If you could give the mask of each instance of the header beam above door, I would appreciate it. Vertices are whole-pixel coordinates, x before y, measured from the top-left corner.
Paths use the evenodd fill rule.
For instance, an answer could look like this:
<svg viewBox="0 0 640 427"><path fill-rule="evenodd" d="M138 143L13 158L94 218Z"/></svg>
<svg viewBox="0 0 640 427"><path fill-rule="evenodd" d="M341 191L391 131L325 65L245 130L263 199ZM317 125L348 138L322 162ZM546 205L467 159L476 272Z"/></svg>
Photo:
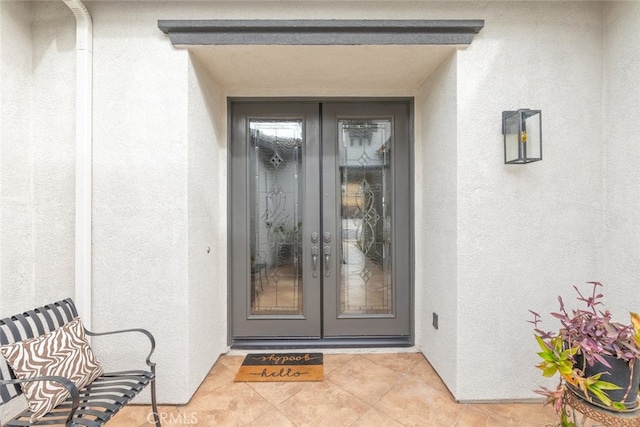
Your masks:
<svg viewBox="0 0 640 427"><path fill-rule="evenodd" d="M468 45L484 26L484 20L158 20L158 26L170 39L174 46L214 45Z"/></svg>

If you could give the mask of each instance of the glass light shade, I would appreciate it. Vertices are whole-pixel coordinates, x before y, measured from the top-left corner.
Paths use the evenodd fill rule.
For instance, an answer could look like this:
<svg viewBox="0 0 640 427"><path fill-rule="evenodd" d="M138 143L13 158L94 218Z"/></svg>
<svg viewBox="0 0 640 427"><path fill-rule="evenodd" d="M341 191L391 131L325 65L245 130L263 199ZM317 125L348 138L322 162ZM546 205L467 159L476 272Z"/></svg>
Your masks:
<svg viewBox="0 0 640 427"><path fill-rule="evenodd" d="M520 109L516 111L506 111L502 112L504 142L505 164L524 164L542 160L541 123L541 110Z"/></svg>

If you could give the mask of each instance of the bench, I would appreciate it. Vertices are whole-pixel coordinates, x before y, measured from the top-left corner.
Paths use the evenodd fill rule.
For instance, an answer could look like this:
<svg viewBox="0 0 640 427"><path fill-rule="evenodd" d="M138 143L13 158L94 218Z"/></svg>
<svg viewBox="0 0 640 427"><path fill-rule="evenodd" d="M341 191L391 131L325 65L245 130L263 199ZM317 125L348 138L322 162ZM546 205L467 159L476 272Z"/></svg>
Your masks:
<svg viewBox="0 0 640 427"><path fill-rule="evenodd" d="M41 366L48 366L69 363L71 370L84 371L88 364L77 363L75 357L69 354L76 352L76 346L83 349L77 353L89 354L90 361L93 356L87 342L74 339L79 335L98 336L132 332L144 334L150 340L151 350L146 359L149 370L135 370L104 373L100 365L95 360L93 379L78 389L69 378L58 375L46 375L31 377L24 374L17 375L0 352L0 407L23 393L23 387L27 384L55 386L60 389L61 403L40 418L34 420L33 404L29 402L30 407L10 420L1 420L2 426L49 425L82 426L94 427L103 425L145 388L150 384L153 416L156 426L160 427L160 423L156 401L155 364L149 360L155 349L155 340L151 333L143 329L130 329L100 333L94 333L87 330L77 321L78 314L72 299L66 299L0 320L0 347L10 344L13 352L29 353L31 347L27 347L28 339L39 337L40 348L44 348L55 340L71 342L71 352L65 347L63 352L57 347L51 353L57 352ZM66 332L74 327L76 332ZM74 376L79 375L84 372L74 372ZM77 342L85 343L77 346Z"/></svg>

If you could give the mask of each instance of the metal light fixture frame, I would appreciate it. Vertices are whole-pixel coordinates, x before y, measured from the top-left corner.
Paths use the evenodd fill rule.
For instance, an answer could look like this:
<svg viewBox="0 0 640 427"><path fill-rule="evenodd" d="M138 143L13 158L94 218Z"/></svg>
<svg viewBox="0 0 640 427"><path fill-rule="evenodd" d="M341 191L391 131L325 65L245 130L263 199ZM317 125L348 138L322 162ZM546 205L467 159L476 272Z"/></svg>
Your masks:
<svg viewBox="0 0 640 427"><path fill-rule="evenodd" d="M541 110L521 109L511 111L502 111L502 132L504 136L504 154L505 164L526 164L542 160L542 129ZM537 116L537 124L533 123L533 130L527 123L528 119ZM513 132L515 130L513 120L517 120L517 133ZM511 119L513 121L509 124L506 122Z"/></svg>

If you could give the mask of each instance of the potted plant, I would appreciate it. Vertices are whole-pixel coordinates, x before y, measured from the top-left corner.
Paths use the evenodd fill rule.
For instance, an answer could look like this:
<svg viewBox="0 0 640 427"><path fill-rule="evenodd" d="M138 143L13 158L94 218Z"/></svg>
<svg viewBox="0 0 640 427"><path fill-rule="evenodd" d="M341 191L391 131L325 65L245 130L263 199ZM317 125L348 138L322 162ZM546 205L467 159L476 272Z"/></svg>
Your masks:
<svg viewBox="0 0 640 427"><path fill-rule="evenodd" d="M530 322L534 325L535 338L542 350L538 354L543 361L537 366L545 377L559 376L559 381L555 391L544 387L535 391L547 398L544 404L552 404L561 416L563 426L568 426L567 415L563 406L563 395L569 388L577 395L591 403L615 411L624 411L634 408L637 403L640 375L640 316L636 313L631 313L631 324L626 325L613 321L611 313L601 307L603 297L598 288L602 286L600 282L587 282L592 285L591 295L586 296L574 285L578 301L583 304L583 308L568 311L565 307L562 297L558 297L560 307L558 312L551 312L552 316L560 320L561 328L555 332L540 330L541 315L530 310L534 317Z"/></svg>

